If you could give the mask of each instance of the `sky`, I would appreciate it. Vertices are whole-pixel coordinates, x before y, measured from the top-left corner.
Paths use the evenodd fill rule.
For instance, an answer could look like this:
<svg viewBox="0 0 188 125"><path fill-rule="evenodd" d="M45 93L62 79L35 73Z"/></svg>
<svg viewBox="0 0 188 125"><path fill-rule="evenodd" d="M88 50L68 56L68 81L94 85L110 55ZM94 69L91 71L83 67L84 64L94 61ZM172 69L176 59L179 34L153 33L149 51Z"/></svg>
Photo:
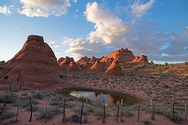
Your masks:
<svg viewBox="0 0 188 125"><path fill-rule="evenodd" d="M161 63L166 62L171 63L175 63L188 61L188 0L0 0L0 61L3 60L8 61L21 49L26 40L28 35L39 35L44 37L44 41L49 44L55 54L57 59L61 57L67 57L65 56L73 57L76 62L81 56L96 57L106 56L111 52L123 48L127 48L132 51L135 56L146 55L149 61L153 61L155 63Z"/></svg>

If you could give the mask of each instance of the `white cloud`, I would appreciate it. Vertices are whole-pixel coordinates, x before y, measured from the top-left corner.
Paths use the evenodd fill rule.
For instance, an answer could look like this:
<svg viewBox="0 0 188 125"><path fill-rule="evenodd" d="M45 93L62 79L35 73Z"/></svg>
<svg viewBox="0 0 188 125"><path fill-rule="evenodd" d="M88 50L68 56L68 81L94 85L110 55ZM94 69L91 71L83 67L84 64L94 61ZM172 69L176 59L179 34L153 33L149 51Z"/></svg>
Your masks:
<svg viewBox="0 0 188 125"><path fill-rule="evenodd" d="M75 3L78 1L76 0L71 0Z"/></svg>
<svg viewBox="0 0 188 125"><path fill-rule="evenodd" d="M131 6L132 11L133 15L134 13L136 17L141 17L151 8L155 1L156 0L150 0L150 1L144 4L142 3L139 2L141 1L138 1L134 4Z"/></svg>
<svg viewBox="0 0 188 125"><path fill-rule="evenodd" d="M52 40L49 44L50 46L54 48L58 48L59 46L57 42L53 41Z"/></svg>
<svg viewBox="0 0 188 125"><path fill-rule="evenodd" d="M87 39L92 43L101 41L102 42L105 44L110 44L113 42L114 42L118 41L118 37L123 33L126 31L126 27L125 23L123 23L121 19L114 15L108 10L105 10L101 9L99 5L95 2L93 3L88 3L86 7L86 11L84 13L86 17L87 20L95 24L94 29L95 27L95 31L90 32L90 33Z"/></svg>
<svg viewBox="0 0 188 125"><path fill-rule="evenodd" d="M107 9L103 9L95 2L93 3L89 3L87 4L85 13L86 19L94 24L94 30L89 33L87 38L83 39L83 38L74 39L70 38L64 38L63 46L64 44L70 48L65 53L71 53L76 60L83 56L90 56L88 57L94 56L99 57L108 55L112 51L116 50L120 48L128 48L136 55L143 55L141 54L147 55L149 60L172 61L183 61L188 60L188 27L184 28L181 33L167 33L162 29L158 28L158 21L152 20L151 19L145 20L132 20L128 22L124 22L111 12Z"/></svg>
<svg viewBox="0 0 188 125"><path fill-rule="evenodd" d="M2 13L6 15L12 14L11 13L10 8L5 5L3 6L4 7L0 6L0 13Z"/></svg>
<svg viewBox="0 0 188 125"><path fill-rule="evenodd" d="M20 3L23 4L21 11L19 8L18 12L21 14L23 14L29 17L35 17L33 16L39 17L41 16L48 17L49 15L60 16L67 13L67 7L71 6L70 5L69 0L20 0Z"/></svg>

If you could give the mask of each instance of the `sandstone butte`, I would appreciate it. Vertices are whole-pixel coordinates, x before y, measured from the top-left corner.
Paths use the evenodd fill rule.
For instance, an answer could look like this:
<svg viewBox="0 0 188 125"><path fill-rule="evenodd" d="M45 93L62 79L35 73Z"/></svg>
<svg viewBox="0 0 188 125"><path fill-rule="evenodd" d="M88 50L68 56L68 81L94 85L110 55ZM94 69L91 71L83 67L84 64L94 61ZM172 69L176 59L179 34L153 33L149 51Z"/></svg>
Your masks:
<svg viewBox="0 0 188 125"><path fill-rule="evenodd" d="M139 57L140 56L136 56L134 60L131 61L133 62L138 62L145 63L149 63L147 57L148 56L142 55Z"/></svg>
<svg viewBox="0 0 188 125"><path fill-rule="evenodd" d="M101 62L111 62L115 59L120 63L122 63L131 62L135 57L132 52L133 51L128 50L128 48L121 48L121 49L111 52L108 56L102 59Z"/></svg>
<svg viewBox="0 0 188 125"><path fill-rule="evenodd" d="M60 70L57 60L52 50L47 43L45 43L42 36L32 35L31 35L27 37L27 39L22 48L8 63L1 71L0 69L0 79L2 82L20 84L21 82L26 85L29 86L34 86L34 83L48 83L52 84L61 82L61 80L59 77L58 73Z"/></svg>
<svg viewBox="0 0 188 125"><path fill-rule="evenodd" d="M115 59L108 68L105 73L105 74L115 76L120 76L124 75L124 74L120 66L118 61L116 60L118 59Z"/></svg>

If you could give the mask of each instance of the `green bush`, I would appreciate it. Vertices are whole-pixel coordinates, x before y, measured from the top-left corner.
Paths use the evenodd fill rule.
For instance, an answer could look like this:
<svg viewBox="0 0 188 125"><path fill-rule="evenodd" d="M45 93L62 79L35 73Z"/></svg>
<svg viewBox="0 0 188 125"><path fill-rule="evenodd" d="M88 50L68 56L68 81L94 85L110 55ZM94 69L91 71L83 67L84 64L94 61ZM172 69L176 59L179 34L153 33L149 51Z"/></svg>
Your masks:
<svg viewBox="0 0 188 125"><path fill-rule="evenodd" d="M146 125L147 125L151 124L151 120L147 119L143 120L143 123Z"/></svg>
<svg viewBox="0 0 188 125"><path fill-rule="evenodd" d="M1 95L0 96L0 102L4 102L7 96L8 96L7 101L7 103L12 103L16 102L16 95L14 93L10 92L6 93L5 93Z"/></svg>
<svg viewBox="0 0 188 125"><path fill-rule="evenodd" d="M37 119L49 119L55 116L56 115L60 114L61 112L59 107L57 106L49 106L51 107L47 107L47 111L46 113L46 108L44 108L40 110L39 111L37 115L36 114Z"/></svg>
<svg viewBox="0 0 188 125"><path fill-rule="evenodd" d="M103 109L98 107L99 108L94 108L93 111L94 115L97 116L103 117Z"/></svg>

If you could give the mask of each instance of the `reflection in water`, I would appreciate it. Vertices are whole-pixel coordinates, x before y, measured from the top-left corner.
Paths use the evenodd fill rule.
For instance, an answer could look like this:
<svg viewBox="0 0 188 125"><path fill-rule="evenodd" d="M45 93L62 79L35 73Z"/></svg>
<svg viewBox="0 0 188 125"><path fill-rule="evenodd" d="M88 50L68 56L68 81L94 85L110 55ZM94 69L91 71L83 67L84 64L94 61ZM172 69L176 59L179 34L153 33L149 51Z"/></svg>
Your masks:
<svg viewBox="0 0 188 125"><path fill-rule="evenodd" d="M109 94L105 94L98 92L84 92L74 91L70 93L70 95L75 97L77 98L82 97L87 98L94 102L102 102L104 98L106 105L107 105L111 104L110 103L114 105L114 104L118 103L120 104L122 98Z"/></svg>

